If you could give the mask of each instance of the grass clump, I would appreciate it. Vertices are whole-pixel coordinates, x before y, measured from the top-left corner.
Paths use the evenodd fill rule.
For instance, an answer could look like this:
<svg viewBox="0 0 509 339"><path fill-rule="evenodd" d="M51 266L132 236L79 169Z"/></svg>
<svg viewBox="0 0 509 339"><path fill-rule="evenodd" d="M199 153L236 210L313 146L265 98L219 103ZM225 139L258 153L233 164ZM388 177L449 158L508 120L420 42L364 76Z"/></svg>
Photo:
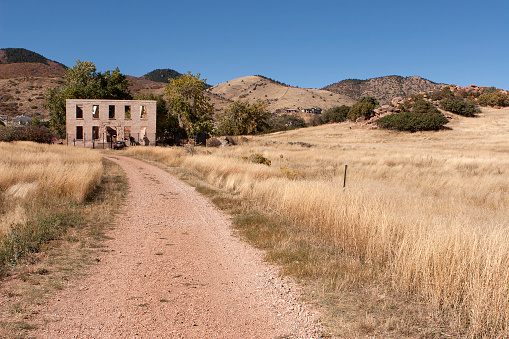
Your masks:
<svg viewBox="0 0 509 339"><path fill-rule="evenodd" d="M271 160L268 159L261 154L257 153L253 154L249 155L251 156L246 156L242 157L242 159L253 163L266 165L269 166L271 165Z"/></svg>

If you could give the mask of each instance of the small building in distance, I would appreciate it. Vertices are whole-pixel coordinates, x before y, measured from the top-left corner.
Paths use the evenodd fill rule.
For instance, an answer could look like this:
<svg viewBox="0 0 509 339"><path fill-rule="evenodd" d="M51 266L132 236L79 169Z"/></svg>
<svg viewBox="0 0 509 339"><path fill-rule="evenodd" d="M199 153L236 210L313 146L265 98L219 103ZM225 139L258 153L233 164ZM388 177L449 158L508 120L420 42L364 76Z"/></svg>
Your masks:
<svg viewBox="0 0 509 339"><path fill-rule="evenodd" d="M322 113L322 109L318 108L305 108L301 110L301 112L311 114L320 114Z"/></svg>
<svg viewBox="0 0 509 339"><path fill-rule="evenodd" d="M23 115L19 116L17 116L12 119L12 125L29 125L32 121L33 119L34 118Z"/></svg>
<svg viewBox="0 0 509 339"><path fill-rule="evenodd" d="M152 100L110 100L88 99L66 99L66 140L68 145L72 145L88 147L106 147L116 141L125 141L129 144L155 145L156 137L156 101Z"/></svg>

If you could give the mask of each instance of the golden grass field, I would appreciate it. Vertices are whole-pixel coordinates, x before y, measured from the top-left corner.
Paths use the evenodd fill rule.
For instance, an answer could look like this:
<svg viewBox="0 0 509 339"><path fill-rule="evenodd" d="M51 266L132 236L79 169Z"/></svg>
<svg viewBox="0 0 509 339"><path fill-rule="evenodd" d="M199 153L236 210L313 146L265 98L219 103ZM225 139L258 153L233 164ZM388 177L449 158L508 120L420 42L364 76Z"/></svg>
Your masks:
<svg viewBox="0 0 509 339"><path fill-rule="evenodd" d="M371 273L367 276L391 284L393 290L426 303L434 312L447 321L448 327L461 336L509 337L509 169L509 110L484 109L478 118L459 117L448 124L452 130L411 134L377 130L363 130L350 123L335 124L253 137L241 145L216 149L206 148L192 154L181 148L159 148L137 147L130 148L124 152L196 171L211 184L255 202L259 208L293 220L297 228L309 231L335 246L338 260L346 256L353 262L349 267L368 266ZM330 274L329 288L342 289L347 284L364 279L353 271L350 276ZM250 163L241 158L258 152L273 162L271 166ZM346 189L342 189L345 164L348 168Z"/></svg>
<svg viewBox="0 0 509 339"><path fill-rule="evenodd" d="M54 145L38 144L30 142L15 142L11 143L0 143L0 213L0 235L7 233L13 225L26 223L28 210L37 205L43 205L57 199L67 199L79 203L85 199L99 183L103 172L102 157L101 153L87 149L75 149L60 145Z"/></svg>

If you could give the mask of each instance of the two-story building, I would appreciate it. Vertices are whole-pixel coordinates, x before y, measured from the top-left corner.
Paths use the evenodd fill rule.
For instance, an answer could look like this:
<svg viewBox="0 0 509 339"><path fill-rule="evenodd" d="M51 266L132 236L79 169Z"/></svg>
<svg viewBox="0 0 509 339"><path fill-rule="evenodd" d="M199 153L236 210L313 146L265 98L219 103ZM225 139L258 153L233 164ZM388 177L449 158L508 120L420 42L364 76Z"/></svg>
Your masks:
<svg viewBox="0 0 509 339"><path fill-rule="evenodd" d="M150 100L108 100L86 99L66 99L66 134L67 144L72 145L88 147L103 147L117 140L124 140L128 144L155 145L156 137L156 101Z"/></svg>

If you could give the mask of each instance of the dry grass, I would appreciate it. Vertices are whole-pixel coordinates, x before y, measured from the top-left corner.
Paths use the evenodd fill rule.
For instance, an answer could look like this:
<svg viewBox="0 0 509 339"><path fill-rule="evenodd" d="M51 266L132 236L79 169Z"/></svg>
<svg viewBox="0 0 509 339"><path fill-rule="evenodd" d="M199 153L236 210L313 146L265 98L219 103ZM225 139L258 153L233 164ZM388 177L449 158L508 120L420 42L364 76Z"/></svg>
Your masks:
<svg viewBox="0 0 509 339"><path fill-rule="evenodd" d="M36 251L43 243L56 237L64 231L67 224L73 224L72 217L66 213L66 206L83 202L94 190L100 182L103 172L102 155L98 152L86 149L75 149L64 146L38 144L30 142L15 142L13 143L0 143L0 272L4 270L7 264L13 264L28 253Z"/></svg>
<svg viewBox="0 0 509 339"><path fill-rule="evenodd" d="M56 197L35 203L18 198L4 199L2 207L7 210L7 217L18 221L12 223L16 231L29 231L30 237L22 232L16 233L22 241L17 243L19 249L28 244L31 247L15 260L13 251L7 259L12 268L5 268L0 287L0 338L21 338L30 337L30 330L42 325L37 314L40 303L51 297L56 291L66 287L69 282L86 274L87 267L97 263L99 253L106 250L102 240L109 238L104 233L112 227L115 215L127 192L127 182L122 169L111 161L102 160L99 153L99 164L104 168L100 182L86 197L79 198L84 202L76 203L74 194L64 198ZM4 245L12 244L11 232L0 240L0 255L9 254L10 247ZM64 154L68 151L59 147L48 149L48 153ZM85 150L81 157L75 158L83 160L91 150ZM15 206L19 206L11 210L6 205ZM70 149L73 153L79 149ZM64 158L73 158L73 154ZM95 155L89 159L96 159Z"/></svg>
<svg viewBox="0 0 509 339"><path fill-rule="evenodd" d="M59 145L53 145L37 144L29 142L16 142L12 143L0 143L0 189L5 191L8 196L25 198L29 195L44 199L50 197L71 198L77 202L82 202L91 191L99 184L102 173L102 154L87 149L71 148Z"/></svg>
<svg viewBox="0 0 509 339"><path fill-rule="evenodd" d="M335 254L314 262L314 272L297 272L310 269L299 265L299 260L311 260L312 255L306 249L319 244L293 246L283 236L272 234L283 249L279 255L281 260L290 262L296 275L327 275L327 290L345 291L350 283L363 290L371 278L376 283L390 283L392 287L386 291L405 294L409 300L424 301L433 311L432 316L447 327L453 335L499 337L509 336L509 192L507 179L509 171L509 143L506 138L509 125L509 110L487 110L477 119L460 118L450 123L451 131L413 134L359 130L350 124L329 125L254 138L247 144L223 149L213 149L191 156L178 149L130 148L129 153L160 160L201 174L209 183L256 203L260 210L272 212L294 222L296 232L303 232L302 242L314 242L307 234L312 234L333 247ZM361 327L355 330L364 335L375 335L379 329L374 329L380 321L367 314ZM258 152L272 161L272 167L245 162L242 157ZM346 190L342 189L344 164L349 166ZM302 147L303 143L310 143L313 147ZM335 258L337 265L331 265L329 261ZM388 324L387 328L400 327Z"/></svg>

